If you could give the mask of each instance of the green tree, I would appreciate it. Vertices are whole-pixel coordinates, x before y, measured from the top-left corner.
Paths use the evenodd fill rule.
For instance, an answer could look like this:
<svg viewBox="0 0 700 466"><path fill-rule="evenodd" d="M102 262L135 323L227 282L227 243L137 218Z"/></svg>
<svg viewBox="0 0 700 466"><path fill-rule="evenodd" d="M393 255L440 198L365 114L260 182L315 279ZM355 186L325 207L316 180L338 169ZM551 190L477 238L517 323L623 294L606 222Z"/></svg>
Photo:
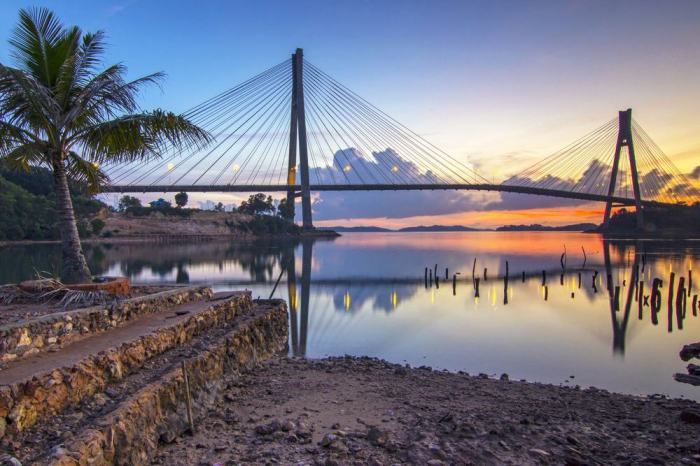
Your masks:
<svg viewBox="0 0 700 466"><path fill-rule="evenodd" d="M291 203L287 201L287 198L282 198L279 203L277 209L277 214L282 218L292 221L294 220L294 206L293 199Z"/></svg>
<svg viewBox="0 0 700 466"><path fill-rule="evenodd" d="M250 195L248 200L242 202L238 209L239 212L244 214L255 215L274 214L275 210L274 204L271 196L266 196L262 193L258 193L253 195Z"/></svg>
<svg viewBox="0 0 700 466"><path fill-rule="evenodd" d="M122 212L132 207L143 207L141 202L137 197L126 195L120 198L118 206L118 210Z"/></svg>
<svg viewBox="0 0 700 466"><path fill-rule="evenodd" d="M149 159L159 157L165 144L170 143L180 147L209 142L209 135L184 117L160 110L142 111L136 101L139 91L146 85L159 82L164 76L160 72L131 81L125 79L126 69L121 63L102 68L102 59L105 49L104 32L84 33L76 26L64 27L52 12L42 7L19 10L19 21L9 41L11 54L16 66L0 63L0 158L5 158L14 168L44 165L51 170L56 193L57 224L62 242L62 280L67 283L90 281L90 271L83 254L68 184L69 178L83 182L94 192L107 177L100 167L104 164Z"/></svg>
<svg viewBox="0 0 700 466"><path fill-rule="evenodd" d="M188 197L187 193L183 192L176 194L174 198L176 205L181 208L185 206L187 206L186 205L188 201Z"/></svg>
<svg viewBox="0 0 700 466"><path fill-rule="evenodd" d="M91 224L93 234L98 235L99 235L104 228L106 224L105 223L102 219L98 218L95 218L90 222Z"/></svg>

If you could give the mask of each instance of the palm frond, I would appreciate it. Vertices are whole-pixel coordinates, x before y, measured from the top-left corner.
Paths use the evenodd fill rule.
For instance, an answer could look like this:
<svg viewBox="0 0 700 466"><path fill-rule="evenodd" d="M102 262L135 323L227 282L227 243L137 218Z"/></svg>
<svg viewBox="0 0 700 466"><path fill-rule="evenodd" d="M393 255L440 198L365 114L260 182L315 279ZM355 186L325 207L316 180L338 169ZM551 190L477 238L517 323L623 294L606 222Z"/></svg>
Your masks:
<svg viewBox="0 0 700 466"><path fill-rule="evenodd" d="M84 157L97 163L118 162L124 162L136 160L148 160L159 157L169 143L179 148L203 147L211 141L209 133L195 125L184 117L160 110L122 117L92 126L78 135L79 144L83 146Z"/></svg>
<svg viewBox="0 0 700 466"><path fill-rule="evenodd" d="M90 193L94 193L98 192L99 186L108 181L108 176L102 171L97 163L87 161L74 152L70 152L66 158L67 166L67 174L70 179L86 185Z"/></svg>
<svg viewBox="0 0 700 466"><path fill-rule="evenodd" d="M49 50L64 34L63 26L55 15L49 10L45 8L31 8L19 10L19 24L14 30L9 42L13 50L12 54L19 66L41 80L47 86L54 81L50 63Z"/></svg>
<svg viewBox="0 0 700 466"><path fill-rule="evenodd" d="M3 120L0 118L0 158L9 156L15 149L24 145L37 143L37 141L32 133Z"/></svg>
<svg viewBox="0 0 700 466"><path fill-rule="evenodd" d="M2 158L8 165L11 169L29 171L31 167L45 165L50 166L51 162L47 156L48 152L45 145L41 143L34 143L32 142L20 145L11 150L7 155Z"/></svg>

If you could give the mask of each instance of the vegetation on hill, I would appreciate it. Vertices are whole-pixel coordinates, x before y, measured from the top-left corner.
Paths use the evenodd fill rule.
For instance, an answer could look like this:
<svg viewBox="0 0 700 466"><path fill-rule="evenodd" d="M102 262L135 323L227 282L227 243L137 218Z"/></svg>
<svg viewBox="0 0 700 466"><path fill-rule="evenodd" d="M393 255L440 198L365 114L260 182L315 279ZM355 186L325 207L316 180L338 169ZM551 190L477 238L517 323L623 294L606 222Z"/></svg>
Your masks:
<svg viewBox="0 0 700 466"><path fill-rule="evenodd" d="M700 202L689 206L684 205L670 206L645 207L643 211L645 227L643 232L639 232L636 225L636 215L634 210L621 209L613 214L610 220L609 225L605 233L616 234L653 234L657 236L678 236L699 235L700 229Z"/></svg>
<svg viewBox="0 0 700 466"><path fill-rule="evenodd" d="M11 170L5 163L0 162L0 231L0 240L52 240L60 237L57 225L56 201L51 174L47 169L35 167L27 171ZM101 210L107 208L105 204L84 193L84 188L78 183L71 183L70 192L76 215L79 234L84 237L100 233L93 228L92 221Z"/></svg>

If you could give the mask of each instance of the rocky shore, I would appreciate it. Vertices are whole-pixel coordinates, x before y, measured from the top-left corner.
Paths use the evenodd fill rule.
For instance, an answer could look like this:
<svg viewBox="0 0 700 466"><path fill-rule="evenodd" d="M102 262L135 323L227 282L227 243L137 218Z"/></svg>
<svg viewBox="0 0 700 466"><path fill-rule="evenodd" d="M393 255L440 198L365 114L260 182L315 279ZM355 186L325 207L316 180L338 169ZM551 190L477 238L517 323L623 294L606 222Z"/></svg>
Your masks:
<svg viewBox="0 0 700 466"><path fill-rule="evenodd" d="M223 398L198 421L194 435L178 436L160 447L151 464L225 466L241 464L358 465L423 464L563 464L574 465L617 464L700 464L700 409L695 402L654 397L637 397L610 393L604 390L571 388L509 380L505 373L500 379L435 371L428 368L409 368L374 359L344 357L321 360L278 359L258 365L254 370L226 378Z"/></svg>

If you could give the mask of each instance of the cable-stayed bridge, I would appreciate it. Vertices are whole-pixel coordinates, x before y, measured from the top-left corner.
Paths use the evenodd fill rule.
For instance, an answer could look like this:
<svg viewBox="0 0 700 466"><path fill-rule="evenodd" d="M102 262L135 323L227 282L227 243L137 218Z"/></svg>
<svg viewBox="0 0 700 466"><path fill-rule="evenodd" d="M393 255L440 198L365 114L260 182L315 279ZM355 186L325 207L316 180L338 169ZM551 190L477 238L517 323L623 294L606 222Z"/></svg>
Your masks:
<svg viewBox="0 0 700 466"><path fill-rule="evenodd" d="M631 109L619 112L618 116L561 150L499 184L492 183L467 164L449 155L368 102L303 58L301 48L291 58L187 111L184 115L209 132L214 138L207 147L187 148L162 147L162 157L148 161L106 167L112 184L103 187L103 192L286 192L288 199L301 197L303 228L312 228L311 191L469 190L527 194L606 203L604 222L608 220L613 206L636 206L638 225L643 223L642 207L697 202L700 194L632 117Z"/></svg>

